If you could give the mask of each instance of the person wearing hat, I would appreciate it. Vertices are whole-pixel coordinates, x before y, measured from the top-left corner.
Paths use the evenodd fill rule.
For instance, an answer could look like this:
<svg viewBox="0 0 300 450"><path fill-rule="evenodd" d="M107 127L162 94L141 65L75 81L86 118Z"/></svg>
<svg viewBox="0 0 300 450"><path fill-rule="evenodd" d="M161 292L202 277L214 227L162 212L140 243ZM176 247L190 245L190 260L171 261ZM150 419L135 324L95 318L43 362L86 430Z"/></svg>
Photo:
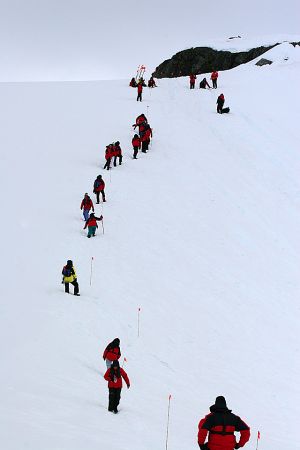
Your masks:
<svg viewBox="0 0 300 450"><path fill-rule="evenodd" d="M105 187L105 183L101 175L100 176L99 174L94 182L93 191L96 195L96 201L98 205L100 201L100 194L101 192L103 202L107 202L106 201L104 189ZM94 212L94 209L93 210Z"/></svg>
<svg viewBox="0 0 300 450"><path fill-rule="evenodd" d="M216 399L215 404L210 407L210 413L200 420L198 427L198 443L201 450L231 450L243 447L248 441L250 437L250 428L242 419L231 412L227 407L225 398L219 395ZM240 432L240 438L238 442L236 441L235 432ZM205 442L207 435L208 435L208 440L206 444Z"/></svg>
<svg viewBox="0 0 300 450"><path fill-rule="evenodd" d="M122 163L123 156L122 155L122 151L120 146L120 142L118 141L116 141L114 145L114 160L113 164L115 168L117 164L117 158L119 158L119 165L123 164Z"/></svg>
<svg viewBox="0 0 300 450"><path fill-rule="evenodd" d="M106 362L107 368L111 368L112 362L119 359L121 355L120 346L120 340L119 338L115 338L112 342L109 343L105 349L103 354L103 358Z"/></svg>
<svg viewBox="0 0 300 450"><path fill-rule="evenodd" d="M222 114L223 110L223 107L225 102L225 98L223 93L222 93L218 96L217 101L217 112L221 114Z"/></svg>
<svg viewBox="0 0 300 450"><path fill-rule="evenodd" d="M128 390L130 386L130 382L127 374L119 365L119 363L116 359L112 364L110 368L108 368L103 378L108 381L109 397L108 411L114 412L116 415L118 412L118 406L120 401L122 386L122 377L126 383Z"/></svg>
<svg viewBox="0 0 300 450"><path fill-rule="evenodd" d="M103 218L102 214L100 217L96 217L94 213L91 213L88 219L85 224L84 228L85 230L88 226L88 233L87 237L90 238L95 235L96 230L98 227L97 221L101 221Z"/></svg>
<svg viewBox="0 0 300 450"><path fill-rule="evenodd" d="M65 293L69 293L69 284L71 283L74 287L74 294L75 296L79 296L79 286L77 281L77 277L73 263L71 260L68 260L66 265L63 267L62 272L63 278L62 282L65 286Z"/></svg>
<svg viewBox="0 0 300 450"><path fill-rule="evenodd" d="M199 88L202 89L206 89L207 86L210 89L211 88L209 84L206 79L207 78L203 78L199 85Z"/></svg>
<svg viewBox="0 0 300 450"><path fill-rule="evenodd" d="M85 193L84 197L81 203L81 210L83 210L83 216L85 221L89 220L88 219L91 208L94 213L94 206L92 201L88 194L89 193Z"/></svg>

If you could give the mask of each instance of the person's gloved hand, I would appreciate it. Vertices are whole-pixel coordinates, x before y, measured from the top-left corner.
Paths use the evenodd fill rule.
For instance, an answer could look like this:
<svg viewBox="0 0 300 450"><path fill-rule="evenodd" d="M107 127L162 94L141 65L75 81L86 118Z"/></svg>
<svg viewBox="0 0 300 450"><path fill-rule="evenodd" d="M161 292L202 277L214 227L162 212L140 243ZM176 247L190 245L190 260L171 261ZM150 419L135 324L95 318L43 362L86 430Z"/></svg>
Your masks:
<svg viewBox="0 0 300 450"><path fill-rule="evenodd" d="M130 384L128 384L127 386L128 390L130 388Z"/></svg>
<svg viewBox="0 0 300 450"><path fill-rule="evenodd" d="M237 449L241 448L240 447L240 446L237 442L234 448Z"/></svg>
<svg viewBox="0 0 300 450"><path fill-rule="evenodd" d="M199 444L200 449L203 450L207 450L207 444Z"/></svg>

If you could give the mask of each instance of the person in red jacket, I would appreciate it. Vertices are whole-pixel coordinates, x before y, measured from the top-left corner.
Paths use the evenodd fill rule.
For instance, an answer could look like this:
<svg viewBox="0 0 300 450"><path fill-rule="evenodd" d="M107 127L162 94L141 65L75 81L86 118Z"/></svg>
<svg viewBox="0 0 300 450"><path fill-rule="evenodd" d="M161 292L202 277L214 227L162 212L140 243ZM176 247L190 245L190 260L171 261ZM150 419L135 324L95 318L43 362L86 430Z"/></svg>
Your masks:
<svg viewBox="0 0 300 450"><path fill-rule="evenodd" d="M101 215L100 217L96 217L94 213L91 213L88 219L85 224L84 228L85 230L88 226L88 233L87 237L90 238L95 235L96 230L98 227L97 221L99 221L103 220L103 216Z"/></svg>
<svg viewBox="0 0 300 450"><path fill-rule="evenodd" d="M133 159L137 159L138 150L141 148L141 141L138 135L136 134L135 134L132 140L132 144L134 152L133 155Z"/></svg>
<svg viewBox="0 0 300 450"><path fill-rule="evenodd" d="M109 394L109 398L108 411L114 412L116 415L118 412L118 406L120 401L122 386L122 377L126 383L128 390L130 386L130 382L127 374L119 365L119 361L115 360L110 368L108 368L103 378L108 381Z"/></svg>
<svg viewBox="0 0 300 450"><path fill-rule="evenodd" d="M195 80L196 82L197 76L195 74L191 74L190 77L190 89L194 89L195 85Z"/></svg>
<svg viewBox="0 0 300 450"><path fill-rule="evenodd" d="M94 211L94 206L92 201L87 192L85 195L81 203L81 205L80 209L83 210L83 216L85 221L87 221L89 217L89 213L92 208L93 213Z"/></svg>
<svg viewBox="0 0 300 450"><path fill-rule="evenodd" d="M111 367L112 362L119 359L121 355L120 346L120 340L119 338L115 338L112 342L109 343L105 349L103 354L103 358L106 362L106 364L107 368Z"/></svg>
<svg viewBox="0 0 300 450"><path fill-rule="evenodd" d="M198 443L201 450L231 450L243 447L248 441L250 437L250 428L242 419L231 412L227 407L225 398L219 395L216 399L215 404L210 407L211 413L207 415L202 419L200 421L198 427ZM240 438L238 442L236 441L235 432L240 432ZM208 435L208 440L206 444L205 442L207 435Z"/></svg>
<svg viewBox="0 0 300 450"><path fill-rule="evenodd" d="M139 82L137 86L137 90L138 94L137 97L137 101L142 101L143 84L143 83L144 82Z"/></svg>
<svg viewBox="0 0 300 450"><path fill-rule="evenodd" d="M225 102L225 98L223 93L219 95L217 99L217 112L221 114L222 114L223 110L223 107Z"/></svg>
<svg viewBox="0 0 300 450"><path fill-rule="evenodd" d="M142 148L142 152L146 153L148 151L151 137L152 137L152 131L149 125L147 124L145 128L145 130L142 134L141 138Z"/></svg>
<svg viewBox="0 0 300 450"><path fill-rule="evenodd" d="M106 202L105 191L104 193L105 184L104 180L103 180L101 175L100 176L99 174L94 182L93 192L96 194L96 200L97 204L99 204L100 198L100 194L101 192L103 202ZM94 212L94 209L93 210Z"/></svg>
<svg viewBox="0 0 300 450"><path fill-rule="evenodd" d="M211 78L213 86L213 88L217 88L217 82L218 76L218 72L214 70L211 74Z"/></svg>
<svg viewBox="0 0 300 450"><path fill-rule="evenodd" d="M133 77L130 82L129 86L131 87L135 87L133 88L137 87L137 84L135 78Z"/></svg>
<svg viewBox="0 0 300 450"><path fill-rule="evenodd" d="M114 152L113 145L111 144L107 146L106 145L105 156L106 162L104 166L104 170L105 169L109 170L110 168L111 159L112 159Z"/></svg>
<svg viewBox="0 0 300 450"><path fill-rule="evenodd" d="M120 142L118 141L116 141L114 147L114 167L116 167L117 163L117 158L119 158L119 165L123 164L122 163L122 159L123 157L122 155L122 151L120 146Z"/></svg>

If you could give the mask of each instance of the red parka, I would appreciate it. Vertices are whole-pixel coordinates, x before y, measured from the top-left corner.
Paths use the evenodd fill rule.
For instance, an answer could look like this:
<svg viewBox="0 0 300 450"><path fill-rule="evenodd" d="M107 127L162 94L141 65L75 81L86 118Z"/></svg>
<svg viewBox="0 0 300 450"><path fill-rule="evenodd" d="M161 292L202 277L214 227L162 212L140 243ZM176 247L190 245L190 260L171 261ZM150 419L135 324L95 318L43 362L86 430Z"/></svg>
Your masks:
<svg viewBox="0 0 300 450"><path fill-rule="evenodd" d="M123 378L127 386L130 387L130 382L127 374L121 367L120 370L120 377L114 376L112 380L111 377L111 368L109 368L106 372L104 376L104 379L108 381L108 388L114 388L118 389L122 388L122 378Z"/></svg>
<svg viewBox="0 0 300 450"><path fill-rule="evenodd" d="M137 90L139 94L142 93L143 89L143 86L140 82L137 87Z"/></svg>
<svg viewBox="0 0 300 450"><path fill-rule="evenodd" d="M218 72L217 71L213 71L211 75L211 80L216 80L218 77Z"/></svg>
<svg viewBox="0 0 300 450"><path fill-rule="evenodd" d="M89 211L90 209L94 210L94 206L92 201L90 197L88 195L86 198L85 196L83 200L82 200L80 209L88 210Z"/></svg>
<svg viewBox="0 0 300 450"><path fill-rule="evenodd" d="M243 447L250 438L250 429L246 423L242 419L231 412L231 411L227 409L225 410L218 410L209 414L200 420L198 427L198 444L200 445L204 444L208 433L208 450L233 450L236 444L240 447ZM238 442L236 440L234 432L240 432L240 438Z"/></svg>
<svg viewBox="0 0 300 450"><path fill-rule="evenodd" d="M94 183L94 192L99 192L103 191L105 187L105 183L103 179L100 180L96 179Z"/></svg>
<svg viewBox="0 0 300 450"><path fill-rule="evenodd" d="M109 348L109 345L104 351L103 355L103 359L107 359L111 361L117 360L119 359L121 355L120 348L118 347Z"/></svg>
<svg viewBox="0 0 300 450"><path fill-rule="evenodd" d="M133 147L137 147L140 148L141 146L141 141L139 137L135 138L134 139L133 137L132 142Z"/></svg>
<svg viewBox="0 0 300 450"><path fill-rule="evenodd" d="M190 77L190 81L193 82L197 79L197 76L193 74L191 74Z"/></svg>

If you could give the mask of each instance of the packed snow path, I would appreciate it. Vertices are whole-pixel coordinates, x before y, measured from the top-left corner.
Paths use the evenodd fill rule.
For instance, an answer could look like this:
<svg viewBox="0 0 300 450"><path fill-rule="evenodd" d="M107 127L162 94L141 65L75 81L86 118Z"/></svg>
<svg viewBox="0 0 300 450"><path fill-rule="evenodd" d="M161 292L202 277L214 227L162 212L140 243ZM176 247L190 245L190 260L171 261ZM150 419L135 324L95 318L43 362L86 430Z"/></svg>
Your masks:
<svg viewBox="0 0 300 450"><path fill-rule="evenodd" d="M249 448L255 446L255 431L261 429L263 450L296 450L298 444L297 431L288 418L299 416L299 356L299 147L298 143L299 95L295 89L299 79L299 63L257 69L251 64L220 74L218 91L189 91L188 80L161 81L151 93L145 89L143 104L136 104L136 90L128 88L128 82L1 84L1 187L4 194L2 242L1 349L2 354L1 389L1 443L6 450L67 450L72 449L139 450L164 447L168 394L172 394L169 449L196 448L197 424L217 395L225 395L229 406L251 426L253 433ZM123 389L119 416L107 413L107 383L102 379L105 368L101 355L106 344L117 335L121 340L122 360L126 356L125 368L131 380L131 390ZM101 172L106 182L107 205L97 205L96 214L104 212L105 237L99 228L96 238L87 240L79 204L85 192L92 194L93 180ZM154 133L151 151L132 161L132 123L141 112L147 114ZM75 263L82 297L64 295L60 280L61 268L70 257ZM108 173L103 170L105 144L120 139L124 156L123 165ZM223 92L232 113L223 117L215 113L216 95ZM141 306L141 334L137 339L137 308ZM95 257L93 285L89 286L91 256Z"/></svg>

